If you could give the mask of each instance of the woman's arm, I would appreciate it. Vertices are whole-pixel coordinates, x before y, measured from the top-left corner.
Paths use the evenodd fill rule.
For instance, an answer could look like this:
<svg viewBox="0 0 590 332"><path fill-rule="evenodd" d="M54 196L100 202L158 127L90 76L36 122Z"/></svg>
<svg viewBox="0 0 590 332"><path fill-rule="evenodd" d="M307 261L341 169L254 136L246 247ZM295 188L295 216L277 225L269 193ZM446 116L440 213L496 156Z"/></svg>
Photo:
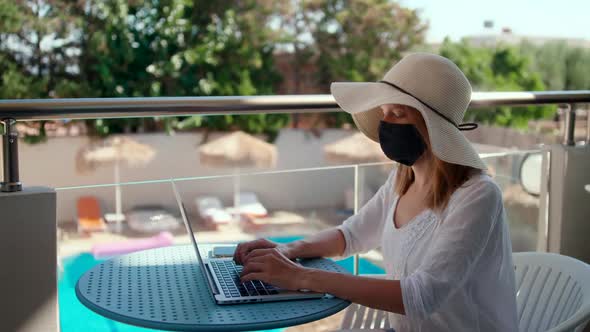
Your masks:
<svg viewBox="0 0 590 332"><path fill-rule="evenodd" d="M317 234L304 239L292 242L284 245L284 250L282 250L285 255L290 258L302 258L325 257L341 256L345 248L345 240L341 231L335 227L330 229L324 230Z"/></svg>
<svg viewBox="0 0 590 332"><path fill-rule="evenodd" d="M324 256L328 257L341 255L345 247L345 239L341 231L336 228L321 231L317 234L301 240L285 244L280 244L264 239L260 239L244 243L240 243L237 247L234 254L234 261L238 264L244 264L251 253L257 250L264 249L275 249L279 251L289 259L300 258L320 257Z"/></svg>
<svg viewBox="0 0 590 332"><path fill-rule="evenodd" d="M257 240L239 244L234 255L234 259L237 264L244 264L247 256L255 250L275 248L290 259L299 258L347 256L360 252L365 252L378 247L383 224L386 218L388 205L385 201L386 194L391 191L394 173L392 170L386 182L372 198L362 207L358 213L345 220L342 225L335 228L326 230L305 239L287 244L280 244L264 239Z"/></svg>
<svg viewBox="0 0 590 332"><path fill-rule="evenodd" d="M277 248L258 249L251 252L246 259L241 278L243 282L251 280L260 280L285 289L294 290L306 289L317 292L328 293L350 301L371 307L397 313L404 314L405 310L403 302L400 282L396 280L388 280L362 277L308 268L302 266L290 260Z"/></svg>
<svg viewBox="0 0 590 332"><path fill-rule="evenodd" d="M302 275L301 288L323 293L328 293L340 298L369 307L396 313L401 314L405 314L401 288L399 280L390 280L357 276L314 269L305 269Z"/></svg>

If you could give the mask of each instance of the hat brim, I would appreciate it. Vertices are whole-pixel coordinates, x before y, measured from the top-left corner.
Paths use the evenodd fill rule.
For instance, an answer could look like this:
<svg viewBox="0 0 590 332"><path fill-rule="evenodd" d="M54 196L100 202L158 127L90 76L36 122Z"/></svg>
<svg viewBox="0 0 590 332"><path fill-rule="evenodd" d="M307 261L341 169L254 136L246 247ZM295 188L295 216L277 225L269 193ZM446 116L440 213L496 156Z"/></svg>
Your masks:
<svg viewBox="0 0 590 332"><path fill-rule="evenodd" d="M379 136L378 131L379 123L383 118L383 114L379 106L386 104L397 104L409 106L418 110L423 117L427 128L433 154L440 159L447 162L486 170L487 168L471 144L459 129L432 111L425 105L415 98L390 86L383 83L363 82L336 82L331 84L331 93L341 108L352 115L353 119L359 130L372 140L379 142Z"/></svg>

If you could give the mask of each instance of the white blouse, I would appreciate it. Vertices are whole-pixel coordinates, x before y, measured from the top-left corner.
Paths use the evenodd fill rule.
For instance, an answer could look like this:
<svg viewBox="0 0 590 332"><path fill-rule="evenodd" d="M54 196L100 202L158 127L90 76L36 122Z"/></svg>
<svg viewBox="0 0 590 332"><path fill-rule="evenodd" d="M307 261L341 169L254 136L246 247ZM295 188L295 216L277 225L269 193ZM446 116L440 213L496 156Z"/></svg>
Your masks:
<svg viewBox="0 0 590 332"><path fill-rule="evenodd" d="M394 212L399 198L394 190L395 170L390 173L386 182L369 202L363 206L357 214L349 218L339 227L346 241L345 256L368 251L381 246L387 278L400 281L405 315L390 313L389 320L396 332L411 331L518 331L515 286L515 281L510 238L502 201L502 194L498 186L489 176L482 173L474 175L453 193L445 210L439 214L427 208L402 227L396 228L393 221Z"/></svg>

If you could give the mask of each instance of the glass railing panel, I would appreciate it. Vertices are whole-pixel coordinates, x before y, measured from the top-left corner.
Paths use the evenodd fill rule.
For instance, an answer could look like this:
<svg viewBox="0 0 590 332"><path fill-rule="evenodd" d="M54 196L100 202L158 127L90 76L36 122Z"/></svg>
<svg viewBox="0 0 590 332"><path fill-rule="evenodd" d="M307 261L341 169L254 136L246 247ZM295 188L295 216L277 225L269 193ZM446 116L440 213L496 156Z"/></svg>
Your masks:
<svg viewBox="0 0 590 332"><path fill-rule="evenodd" d="M206 133L201 127L192 128L176 128L176 134L154 133L140 134L143 130L127 135L148 146L155 152L152 158L131 167L126 161L117 168L112 161L91 165L85 170L78 169L80 157L89 145L88 138L83 135L72 137L51 137L42 145L23 144L19 145L21 180L26 184L42 184L58 188L58 201L57 205L60 277L60 298L62 331L71 331L74 323L83 323L98 331L105 326L111 331L113 322L105 319L91 324L84 318L90 312L77 314L71 307L80 304L71 292L79 276L89 268L118 253L113 253L103 256L93 254L93 249L99 245L129 241L157 235L161 229L149 227L145 220L157 215L157 220L180 220L180 214L168 178L175 177L191 219L196 224L198 240L210 243L239 242L266 236L278 242L288 242L339 224L353 214L355 203L360 208L385 181L387 173L377 164L337 167L326 156L323 146L352 135L351 131L338 129L306 130L282 128L273 144L279 153L276 162L267 173L255 168L237 170L231 167L212 167L202 162L198 147L228 134L224 132L212 132L208 140L204 140ZM542 213L538 193L543 185L541 181L541 164L538 157L529 157L540 151L515 151L510 153L484 155L484 160L490 167L490 173L501 187L514 251L542 250L546 239L547 221L540 220ZM253 191L268 212L268 216L241 216L229 226L212 225L202 220L198 210L197 197L204 195L218 196L224 207L233 217L237 210L233 209L235 191ZM99 214L105 221L104 229L96 232L79 231L78 199L92 195L98 200ZM384 270L380 249L359 256L358 273L373 274ZM168 231L172 234L171 244L189 244L189 239L182 225ZM92 183L111 183L119 176L121 182L140 181L144 182L93 186ZM341 262L350 272L354 271L354 258L349 258ZM118 224L117 197L120 197L120 210L126 219ZM43 160L43 167L53 172L39 172L39 160ZM125 326L119 331L144 330ZM144 181L150 179L163 179L159 181ZM523 168L527 176L521 176ZM543 152L541 159L547 157Z"/></svg>
<svg viewBox="0 0 590 332"><path fill-rule="evenodd" d="M173 181L177 188L198 242L203 244L224 243L236 243L263 237L282 243L299 239L337 225L353 213L352 201L346 199L354 194L354 167L346 166L292 171L274 171L225 175L129 183L57 188L59 281L58 285L61 327L62 331L77 331L83 326L92 326L94 331L111 331L114 327L119 331L141 331L145 330L107 319L89 310L76 299L75 288L77 280L88 270L109 258L130 253L129 246L139 239L154 239L153 246L189 245L190 241L182 221L180 211L172 186ZM203 198L216 199L221 210L231 218L225 221L213 220L205 213ZM337 328L341 318L337 316L328 318L330 326ZM352 259L338 262L352 272ZM124 218L118 219L117 205ZM127 249L118 248L123 243ZM327 324L321 321L314 324ZM133 250L147 249L139 247Z"/></svg>
<svg viewBox="0 0 590 332"><path fill-rule="evenodd" d="M111 184L107 185L57 188L58 278L59 317L61 331L66 332L79 331L83 329L95 331L116 331L125 332L154 331L113 321L93 312L84 306L75 295L75 286L78 280L86 271L108 259L134 251L157 246L161 247L182 243L186 233L169 181L115 185ZM117 205L117 197L120 197L119 203L125 219L118 221L116 217Z"/></svg>
<svg viewBox="0 0 590 332"><path fill-rule="evenodd" d="M169 181L126 183L120 185L110 184L87 186L57 188L57 215L59 247L61 256L68 256L82 252L90 252L94 245L106 242L129 239L139 238L165 231L177 234L184 231L179 218L179 213Z"/></svg>
<svg viewBox="0 0 590 332"><path fill-rule="evenodd" d="M513 252L543 250L546 226L539 220L543 213L541 209L543 205L540 199L540 194L543 184L542 177L542 159L548 157L548 151L530 150L528 151L516 151L493 154L483 155L483 160L489 167L488 171L498 184L502 191L503 201L510 232Z"/></svg>
<svg viewBox="0 0 590 332"><path fill-rule="evenodd" d="M347 193L354 194L354 167L338 167L320 168L291 171L275 171L251 173L243 173L224 176L175 179L175 181L187 210L195 227L206 241L213 242L218 239L224 242L238 242L252 240L258 238L266 238L281 243L293 241L340 224L346 218L352 214L351 202L347 203ZM210 211L206 211L208 206L212 207Z"/></svg>
<svg viewBox="0 0 590 332"><path fill-rule="evenodd" d="M233 174L228 176L175 179L175 183L181 195L182 202L186 207L199 242L218 243L233 243L261 238L266 238L279 243L288 243L336 226L354 213L354 166L333 167L305 169L290 171L270 171L266 172ZM342 311L341 313L310 323L277 330L280 331L333 331L339 328L343 315ZM228 215L218 214L208 218L200 211L199 205L207 198L215 198L232 217L228 222L213 223L211 219L227 219ZM353 272L353 257L338 261L348 272ZM236 210L240 215L236 216Z"/></svg>

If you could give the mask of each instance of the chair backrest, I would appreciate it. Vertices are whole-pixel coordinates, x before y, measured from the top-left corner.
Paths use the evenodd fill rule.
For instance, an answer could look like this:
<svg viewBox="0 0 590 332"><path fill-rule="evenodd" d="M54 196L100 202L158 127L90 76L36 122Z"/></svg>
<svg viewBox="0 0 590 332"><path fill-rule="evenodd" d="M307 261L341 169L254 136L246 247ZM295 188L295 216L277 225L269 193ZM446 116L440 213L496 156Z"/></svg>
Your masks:
<svg viewBox="0 0 590 332"><path fill-rule="evenodd" d="M342 320L341 329L386 329L390 328L388 316L387 312L380 310L370 308L354 303L348 307Z"/></svg>
<svg viewBox="0 0 590 332"><path fill-rule="evenodd" d="M520 331L572 331L583 328L590 318L590 266L585 263L570 257L551 253L525 252L513 254L515 268L517 305Z"/></svg>
<svg viewBox="0 0 590 332"><path fill-rule="evenodd" d="M346 310L341 325L341 329L386 329L390 328L388 313L384 311L370 308L358 304L352 303ZM387 276L383 274L364 274L363 277L384 278Z"/></svg>
<svg viewBox="0 0 590 332"><path fill-rule="evenodd" d="M99 219L102 217L98 201L95 197L91 196L83 196L78 199L77 204L77 213L79 219Z"/></svg>
<svg viewBox="0 0 590 332"><path fill-rule="evenodd" d="M524 252L513 255L515 269L517 305L519 322L519 331L545 331L549 332L568 331L581 331L590 319L590 265L573 258L553 253ZM369 308L353 303L346 311L341 325L341 329L353 329L390 328L386 312Z"/></svg>

